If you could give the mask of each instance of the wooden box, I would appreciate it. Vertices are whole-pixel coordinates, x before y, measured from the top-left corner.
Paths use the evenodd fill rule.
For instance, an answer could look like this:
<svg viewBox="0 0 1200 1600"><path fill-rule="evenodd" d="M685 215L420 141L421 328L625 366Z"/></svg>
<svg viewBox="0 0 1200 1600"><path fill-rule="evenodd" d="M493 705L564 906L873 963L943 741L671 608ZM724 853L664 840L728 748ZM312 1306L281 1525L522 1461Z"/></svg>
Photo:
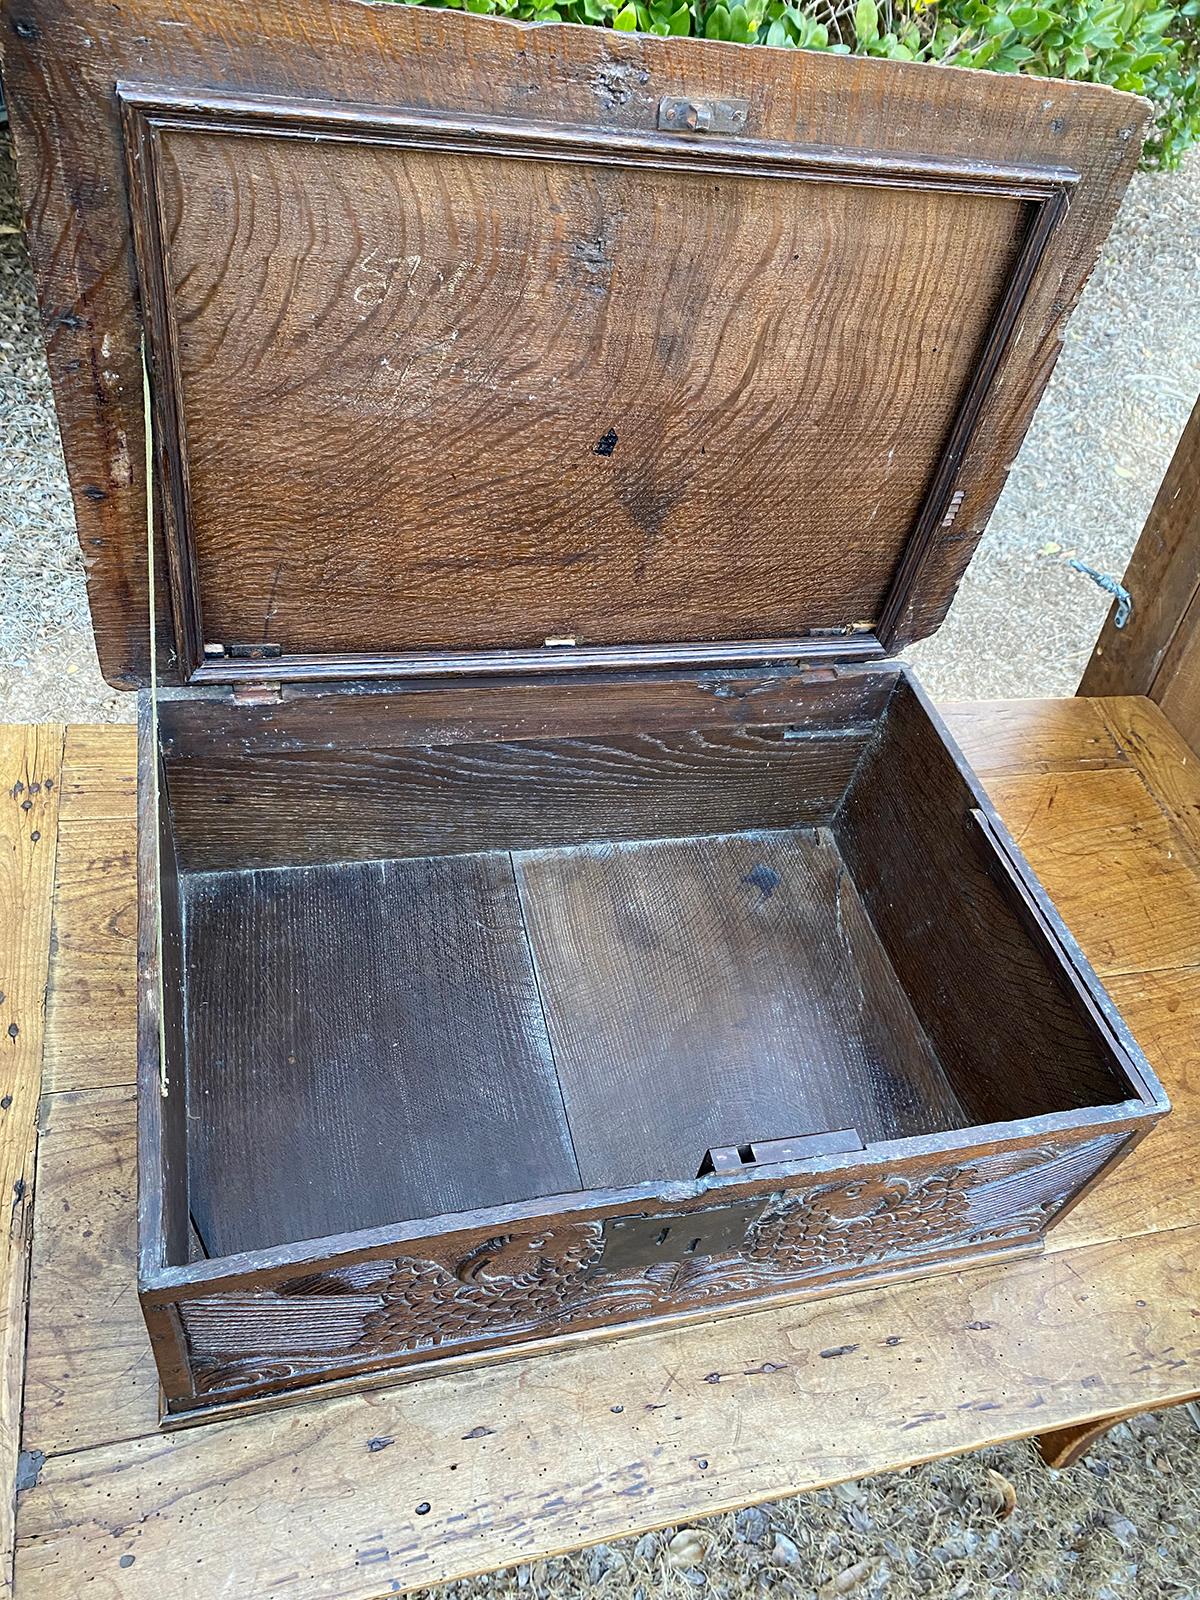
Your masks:
<svg viewBox="0 0 1200 1600"><path fill-rule="evenodd" d="M897 651L937 627L1000 489L1141 144L1144 103L1088 86L326 0L7 1L6 68L51 362L102 662L112 683L141 687L140 1290L170 1417L399 1375L1039 1249L1045 1230L1168 1109L1144 1059Z"/></svg>

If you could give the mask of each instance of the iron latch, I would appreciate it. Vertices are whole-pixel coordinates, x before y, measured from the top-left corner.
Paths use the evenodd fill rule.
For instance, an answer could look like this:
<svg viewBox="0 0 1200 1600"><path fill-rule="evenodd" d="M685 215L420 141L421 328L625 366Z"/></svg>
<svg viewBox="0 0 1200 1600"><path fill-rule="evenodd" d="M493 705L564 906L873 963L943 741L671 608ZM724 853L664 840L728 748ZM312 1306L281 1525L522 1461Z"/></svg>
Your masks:
<svg viewBox="0 0 1200 1600"><path fill-rule="evenodd" d="M765 1141L755 1141L739 1146L709 1148L699 1168L697 1176L744 1174L748 1168L798 1162L838 1154L855 1153L864 1149L863 1139L855 1128L846 1128Z"/></svg>
<svg viewBox="0 0 1200 1600"><path fill-rule="evenodd" d="M744 99L694 99L687 97L669 96L661 100L658 113L658 126L660 130L687 133L741 133L746 126L749 112L749 101Z"/></svg>

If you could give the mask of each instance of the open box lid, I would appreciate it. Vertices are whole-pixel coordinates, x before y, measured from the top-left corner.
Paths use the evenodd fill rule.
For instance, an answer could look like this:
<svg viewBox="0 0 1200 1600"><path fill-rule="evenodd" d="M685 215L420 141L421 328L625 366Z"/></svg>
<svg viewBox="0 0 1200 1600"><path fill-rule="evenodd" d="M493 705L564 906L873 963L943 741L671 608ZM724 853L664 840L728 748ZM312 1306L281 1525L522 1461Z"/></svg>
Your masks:
<svg viewBox="0 0 1200 1600"><path fill-rule="evenodd" d="M938 626L990 512L1061 343L1063 320L1086 278L1138 153L1145 103L1099 88L861 59L515 23L349 0L192 5L186 0L7 0L8 80L38 283L102 666L114 684L145 683L150 675L142 349L148 350L156 485L154 530L159 681L322 678L890 653Z"/></svg>

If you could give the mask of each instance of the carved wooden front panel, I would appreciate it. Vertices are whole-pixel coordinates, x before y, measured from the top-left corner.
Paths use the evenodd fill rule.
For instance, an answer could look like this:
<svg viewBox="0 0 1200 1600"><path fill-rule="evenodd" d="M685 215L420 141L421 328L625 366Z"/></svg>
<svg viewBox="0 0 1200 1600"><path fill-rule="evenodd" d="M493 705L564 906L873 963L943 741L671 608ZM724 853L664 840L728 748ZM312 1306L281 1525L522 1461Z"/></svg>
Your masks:
<svg viewBox="0 0 1200 1600"><path fill-rule="evenodd" d="M190 1350L196 1398L205 1401L275 1387L554 1336L606 1324L624 1324L780 1292L840 1284L885 1268L1037 1238L1050 1218L1118 1149L1129 1134L1118 1131L1066 1147L1051 1145L983 1154L919 1168L860 1168L764 1195L737 1248L630 1266L626 1250L616 1271L604 1268L612 1219L564 1217L462 1245L463 1234L429 1242L423 1255L392 1254L294 1277L262 1291L223 1293L180 1302L179 1311ZM661 1209L664 1224L682 1210L704 1229L704 1195L692 1205Z"/></svg>

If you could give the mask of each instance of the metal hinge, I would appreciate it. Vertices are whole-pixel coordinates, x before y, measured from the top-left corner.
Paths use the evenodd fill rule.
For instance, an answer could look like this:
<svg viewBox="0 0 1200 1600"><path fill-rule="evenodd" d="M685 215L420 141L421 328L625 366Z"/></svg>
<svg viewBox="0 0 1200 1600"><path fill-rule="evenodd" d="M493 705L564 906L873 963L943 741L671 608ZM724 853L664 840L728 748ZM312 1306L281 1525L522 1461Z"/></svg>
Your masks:
<svg viewBox="0 0 1200 1600"><path fill-rule="evenodd" d="M283 653L280 643L260 642L245 643L238 642L229 644L217 643L205 643L204 654L207 659L233 659L244 660L279 659Z"/></svg>
<svg viewBox="0 0 1200 1600"><path fill-rule="evenodd" d="M237 683L231 686L231 698L234 703L240 705L268 704L282 701L283 695L282 683L275 681L251 681Z"/></svg>

